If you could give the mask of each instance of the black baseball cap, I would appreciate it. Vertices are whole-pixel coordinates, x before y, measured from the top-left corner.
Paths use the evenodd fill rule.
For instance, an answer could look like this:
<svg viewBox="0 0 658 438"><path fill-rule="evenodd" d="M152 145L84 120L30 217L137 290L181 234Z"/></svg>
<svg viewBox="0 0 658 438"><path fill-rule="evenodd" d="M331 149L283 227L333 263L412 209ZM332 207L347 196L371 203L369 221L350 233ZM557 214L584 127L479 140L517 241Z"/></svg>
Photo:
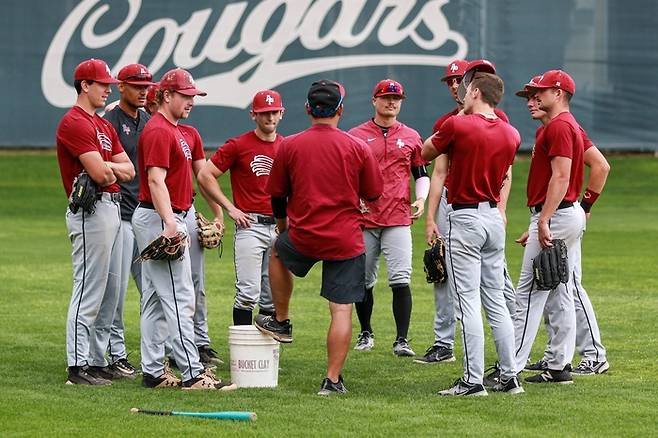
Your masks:
<svg viewBox="0 0 658 438"><path fill-rule="evenodd" d="M341 105L345 96L345 89L341 84L335 81L323 79L312 84L307 95L307 106L312 116L319 118L333 117Z"/></svg>

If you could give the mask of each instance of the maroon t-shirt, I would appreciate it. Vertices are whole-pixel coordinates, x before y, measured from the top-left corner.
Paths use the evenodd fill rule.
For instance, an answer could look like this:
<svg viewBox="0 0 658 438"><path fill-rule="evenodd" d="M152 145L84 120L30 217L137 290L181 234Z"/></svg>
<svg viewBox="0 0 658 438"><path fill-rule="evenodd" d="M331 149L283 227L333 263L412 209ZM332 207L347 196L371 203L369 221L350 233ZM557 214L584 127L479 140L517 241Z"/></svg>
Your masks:
<svg viewBox="0 0 658 438"><path fill-rule="evenodd" d="M439 153L448 153L450 164L450 180L448 186L448 204L471 204L487 201L499 202L502 183L520 144L520 136L517 130L508 123L499 118L489 119L479 113L456 117L452 117L445 121L438 133L432 139L432 143Z"/></svg>
<svg viewBox="0 0 658 438"><path fill-rule="evenodd" d="M190 132L186 137L178 126L171 123L160 113L156 113L146 125L139 139L138 146L138 167L140 183L139 201L153 203L148 182L148 167L159 167L167 170L165 181L169 194L172 208L183 210L188 210L192 204L193 194L192 171L192 161L198 159L198 150L193 154L193 145L190 145ZM202 147L197 149L201 149L201 157L203 157Z"/></svg>
<svg viewBox="0 0 658 438"><path fill-rule="evenodd" d="M273 162L279 147L284 138L278 134L273 142L264 141L257 136L254 131L250 131L237 137L230 139L214 153L210 160L223 174L230 169L230 174L233 197L233 202L237 208L245 212L251 212L266 215L272 215L271 197L266 188Z"/></svg>
<svg viewBox="0 0 658 438"><path fill-rule="evenodd" d="M547 124L537 130L535 144L533 148L527 186L527 206L533 206L545 202L548 185L552 175L551 158L559 156L571 159L571 164L569 185L563 201L573 202L577 200L582 188L584 167L583 156L584 150L583 131L570 112L562 112Z"/></svg>
<svg viewBox="0 0 658 438"><path fill-rule="evenodd" d="M62 181L67 197L71 195L73 179L84 169L78 157L84 153L98 151L104 161L112 161L112 157L124 151L116 132L110 123L96 114L90 115L78 106L73 106L64 116L58 125L56 133L57 155ZM120 187L118 182L101 188L104 192L120 192Z"/></svg>
<svg viewBox="0 0 658 438"><path fill-rule="evenodd" d="M335 127L329 125L317 124L302 132L285 138L281 144L273 165L266 190L274 197L288 197L289 236L296 248L304 255L324 260L342 260L355 257L365 252L362 230L362 215L359 209L359 198L373 200L381 196L383 185L381 171L368 146L361 140Z"/></svg>

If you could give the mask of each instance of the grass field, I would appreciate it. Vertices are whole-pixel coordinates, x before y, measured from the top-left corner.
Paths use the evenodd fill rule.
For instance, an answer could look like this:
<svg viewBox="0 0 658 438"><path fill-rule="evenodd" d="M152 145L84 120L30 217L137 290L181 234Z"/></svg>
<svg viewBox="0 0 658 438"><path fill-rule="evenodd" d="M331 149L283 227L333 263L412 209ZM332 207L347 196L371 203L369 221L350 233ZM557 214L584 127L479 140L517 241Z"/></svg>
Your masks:
<svg viewBox="0 0 658 438"><path fill-rule="evenodd" d="M526 393L515 397L495 393L483 399L445 399L435 393L449 386L461 373L461 340L456 347L457 363L425 366L392 356L391 349L394 333L390 291L383 281L376 289L373 321L378 343L373 353L350 354L344 374L350 393L344 397L322 398L315 395L325 370L324 340L329 319L326 302L318 296L319 270L315 267L308 278L297 281L291 309L296 341L282 349L278 389L244 389L228 393L194 392L143 389L138 381L119 381L107 388L66 386L65 323L71 285L70 249L64 219L65 201L54 153L0 153L0 299L0 436L178 436L182 435L281 436L652 436L658 435L656 411L658 396L658 337L656 329L658 318L658 160L648 156L611 157L612 170L606 190L593 210L584 242L584 282L596 310L612 369L605 375L576 378L574 386L525 385ZM224 359L228 358L227 340L233 296L232 235L228 235L222 259L214 252L205 255L210 327L214 345ZM415 247L413 285L414 304L410 339L418 354L432 343L433 295L421 268L422 222L414 225ZM527 226L529 212L523 207L528 160L522 158L516 163L509 212L507 257L512 278L517 280L522 251L513 241ZM149 409L184 410L246 410L258 413L257 422L243 423L174 417L149 417L128 414L133 406ZM139 363L138 294L131 281L126 308L127 342L133 363ZM533 355L541 353L546 338L541 329ZM493 346L488 337L486 363L495 361ZM218 374L227 378L228 368L224 364Z"/></svg>

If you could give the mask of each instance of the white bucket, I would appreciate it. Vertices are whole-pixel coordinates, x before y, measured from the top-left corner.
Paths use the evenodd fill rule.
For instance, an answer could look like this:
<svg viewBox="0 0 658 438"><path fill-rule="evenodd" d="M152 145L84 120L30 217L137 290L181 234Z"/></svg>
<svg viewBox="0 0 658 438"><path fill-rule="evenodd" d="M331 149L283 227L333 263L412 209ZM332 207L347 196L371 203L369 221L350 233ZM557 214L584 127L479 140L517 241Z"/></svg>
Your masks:
<svg viewBox="0 0 658 438"><path fill-rule="evenodd" d="M232 382L239 387L276 387L278 383L279 357L279 343L271 337L263 334L253 325L241 325L237 326L229 326L230 369Z"/></svg>

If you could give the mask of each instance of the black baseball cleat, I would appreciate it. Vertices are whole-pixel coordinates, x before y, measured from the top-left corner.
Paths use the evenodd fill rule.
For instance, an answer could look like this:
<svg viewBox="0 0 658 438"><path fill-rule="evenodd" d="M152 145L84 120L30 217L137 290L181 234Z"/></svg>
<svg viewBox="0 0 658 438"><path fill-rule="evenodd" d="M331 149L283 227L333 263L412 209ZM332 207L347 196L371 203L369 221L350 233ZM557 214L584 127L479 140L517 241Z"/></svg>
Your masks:
<svg viewBox="0 0 658 438"><path fill-rule="evenodd" d="M68 376L66 383L68 385L93 385L97 386L110 385L112 384L111 380L106 379L97 377L88 373L84 367L74 366L67 368L67 372Z"/></svg>
<svg viewBox="0 0 658 438"><path fill-rule="evenodd" d="M445 390L440 391L438 394L442 396L487 396L488 394L485 388L482 384L470 383L464 381L460 378L461 379L457 379L452 387Z"/></svg>
<svg viewBox="0 0 658 438"><path fill-rule="evenodd" d="M198 349L200 360L204 366L209 365L211 366L220 365L224 363L219 357L216 351L209 346L199 346Z"/></svg>
<svg viewBox="0 0 658 438"><path fill-rule="evenodd" d="M122 358L109 365L109 370L111 371L115 378L124 378L132 380L136 378L138 374L137 370L126 358Z"/></svg>
<svg viewBox="0 0 658 438"><path fill-rule="evenodd" d="M292 325L289 320L282 321L280 322L276 320L276 315L270 316L258 314L253 322L257 329L281 343L290 343L293 341L292 332Z"/></svg>
<svg viewBox="0 0 658 438"><path fill-rule="evenodd" d="M86 370L88 374L89 374L97 378L108 380L112 380L117 377L115 373L113 373L111 369L106 366L102 367L98 366L88 366Z"/></svg>
<svg viewBox="0 0 658 438"><path fill-rule="evenodd" d="M488 389L493 389L496 385L500 383L500 377L501 371L498 363L496 363L484 371L483 386Z"/></svg>
<svg viewBox="0 0 658 438"><path fill-rule="evenodd" d="M565 370L559 371L549 369L540 374L526 378L525 381L529 383L548 383L569 384L573 383L572 377L570 372Z"/></svg>
<svg viewBox="0 0 658 438"><path fill-rule="evenodd" d="M507 380L499 379L499 382L494 385L491 389L497 392L505 392L513 395L523 393L525 392L519 381L517 377L513 377Z"/></svg>
<svg viewBox="0 0 658 438"><path fill-rule="evenodd" d="M323 380L321 386L320 391L316 394L323 396L327 396L335 394L344 394L348 392L348 391L344 385L343 378L340 374L337 382L332 382L328 377Z"/></svg>
<svg viewBox="0 0 658 438"><path fill-rule="evenodd" d="M170 371L166 367L164 372L160 377L155 377L147 373L143 373L142 380L142 386L144 387L153 389L158 388L175 388L181 386L181 380L177 377Z"/></svg>
<svg viewBox="0 0 658 438"><path fill-rule="evenodd" d="M411 357L415 356L415 352L411 348L407 339L399 336L393 344L393 354L399 357Z"/></svg>
<svg viewBox="0 0 658 438"><path fill-rule="evenodd" d="M443 362L453 362L456 360L452 349L442 346L437 345L433 345L427 349L425 355L421 357L414 359L414 363L429 364L433 364Z"/></svg>
<svg viewBox="0 0 658 438"><path fill-rule="evenodd" d="M587 360L583 359L579 364L572 372L578 375L589 375L602 374L608 371L610 367L608 361L597 361Z"/></svg>
<svg viewBox="0 0 658 438"><path fill-rule="evenodd" d="M546 360L542 358L543 359L541 359L534 363L527 363L525 367L524 366L524 371L534 372L541 371L539 372L548 370L548 364Z"/></svg>

